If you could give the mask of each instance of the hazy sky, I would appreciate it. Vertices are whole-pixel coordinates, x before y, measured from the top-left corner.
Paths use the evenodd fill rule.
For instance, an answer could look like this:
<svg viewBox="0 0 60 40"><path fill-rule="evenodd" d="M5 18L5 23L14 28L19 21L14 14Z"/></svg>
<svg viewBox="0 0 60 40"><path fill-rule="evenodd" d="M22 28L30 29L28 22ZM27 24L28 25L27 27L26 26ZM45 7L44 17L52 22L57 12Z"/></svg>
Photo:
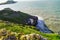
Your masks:
<svg viewBox="0 0 60 40"><path fill-rule="evenodd" d="M16 1L47 1L45 0L13 0ZM4 2L8 0L0 0L0 2Z"/></svg>
<svg viewBox="0 0 60 40"><path fill-rule="evenodd" d="M38 1L36 0L13 0L16 1ZM4 2L8 0L0 0L0 2Z"/></svg>
<svg viewBox="0 0 60 40"><path fill-rule="evenodd" d="M16 1L58 1L56 0L13 0ZM0 4L2 2L6 2L8 0L0 0Z"/></svg>
<svg viewBox="0 0 60 40"><path fill-rule="evenodd" d="M13 0L16 1L42 1L40 0ZM0 0L0 3L8 1L6 0Z"/></svg>

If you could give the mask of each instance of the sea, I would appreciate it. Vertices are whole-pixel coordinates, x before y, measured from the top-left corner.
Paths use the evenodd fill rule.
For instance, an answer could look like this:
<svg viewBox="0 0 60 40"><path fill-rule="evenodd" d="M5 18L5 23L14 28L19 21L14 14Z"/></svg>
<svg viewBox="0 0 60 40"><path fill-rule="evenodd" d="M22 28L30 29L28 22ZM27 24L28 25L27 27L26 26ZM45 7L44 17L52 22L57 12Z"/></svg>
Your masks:
<svg viewBox="0 0 60 40"><path fill-rule="evenodd" d="M12 4L0 5L0 10L4 9L5 8L10 8L17 11L21 11L26 13L39 15L39 14L43 13L42 14L48 13L46 14L60 14L60 0L50 0L52 1L48 0L49 1L45 0L47 1L20 1L14 4Z"/></svg>

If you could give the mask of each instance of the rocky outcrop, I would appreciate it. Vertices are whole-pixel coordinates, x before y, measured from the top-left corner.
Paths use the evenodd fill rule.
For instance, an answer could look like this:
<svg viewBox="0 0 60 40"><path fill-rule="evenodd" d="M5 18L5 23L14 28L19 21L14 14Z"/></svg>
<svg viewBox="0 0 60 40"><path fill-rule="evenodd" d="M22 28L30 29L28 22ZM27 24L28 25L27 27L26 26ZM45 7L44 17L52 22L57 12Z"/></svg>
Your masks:
<svg viewBox="0 0 60 40"><path fill-rule="evenodd" d="M18 2L11 0L6 1L8 2L0 3L0 5L11 4L17 3Z"/></svg>
<svg viewBox="0 0 60 40"><path fill-rule="evenodd" d="M38 16L37 15L38 18L36 28L40 31L44 33L52 33L54 32L50 30L45 23L43 18Z"/></svg>
<svg viewBox="0 0 60 40"><path fill-rule="evenodd" d="M54 32L50 30L45 23L42 17L37 16L33 16L31 17L27 20L27 24L30 25L36 26L37 27L35 28L41 32L46 33L52 33Z"/></svg>

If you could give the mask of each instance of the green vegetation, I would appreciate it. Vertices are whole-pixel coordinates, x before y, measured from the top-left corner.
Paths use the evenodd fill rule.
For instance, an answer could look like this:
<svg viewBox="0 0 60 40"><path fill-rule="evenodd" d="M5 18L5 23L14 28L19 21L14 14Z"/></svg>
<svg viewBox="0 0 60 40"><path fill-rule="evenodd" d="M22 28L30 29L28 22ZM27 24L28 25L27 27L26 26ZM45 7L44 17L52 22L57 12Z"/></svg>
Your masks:
<svg viewBox="0 0 60 40"><path fill-rule="evenodd" d="M7 28L5 29L9 30L13 32L20 33L29 34L34 33L39 34L48 39L49 40L60 40L60 35L59 35L56 33L48 33L44 34L46 33L41 33L40 31L36 30L37 29L33 26L26 25L24 26L21 24L10 23L8 24L4 22L0 22L0 29Z"/></svg>

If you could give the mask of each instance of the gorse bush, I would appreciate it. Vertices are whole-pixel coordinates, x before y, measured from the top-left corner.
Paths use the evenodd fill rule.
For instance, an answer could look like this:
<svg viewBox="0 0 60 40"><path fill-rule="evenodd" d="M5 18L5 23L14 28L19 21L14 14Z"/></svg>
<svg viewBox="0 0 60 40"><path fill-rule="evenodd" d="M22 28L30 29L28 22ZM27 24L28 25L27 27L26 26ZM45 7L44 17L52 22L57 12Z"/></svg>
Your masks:
<svg viewBox="0 0 60 40"><path fill-rule="evenodd" d="M0 32L0 40L10 40L8 39L13 40L43 40L43 39L47 40L47 39L42 37L41 35L33 33L31 34L25 34L21 32L19 33L14 32L7 30L4 28L5 29L1 29Z"/></svg>

